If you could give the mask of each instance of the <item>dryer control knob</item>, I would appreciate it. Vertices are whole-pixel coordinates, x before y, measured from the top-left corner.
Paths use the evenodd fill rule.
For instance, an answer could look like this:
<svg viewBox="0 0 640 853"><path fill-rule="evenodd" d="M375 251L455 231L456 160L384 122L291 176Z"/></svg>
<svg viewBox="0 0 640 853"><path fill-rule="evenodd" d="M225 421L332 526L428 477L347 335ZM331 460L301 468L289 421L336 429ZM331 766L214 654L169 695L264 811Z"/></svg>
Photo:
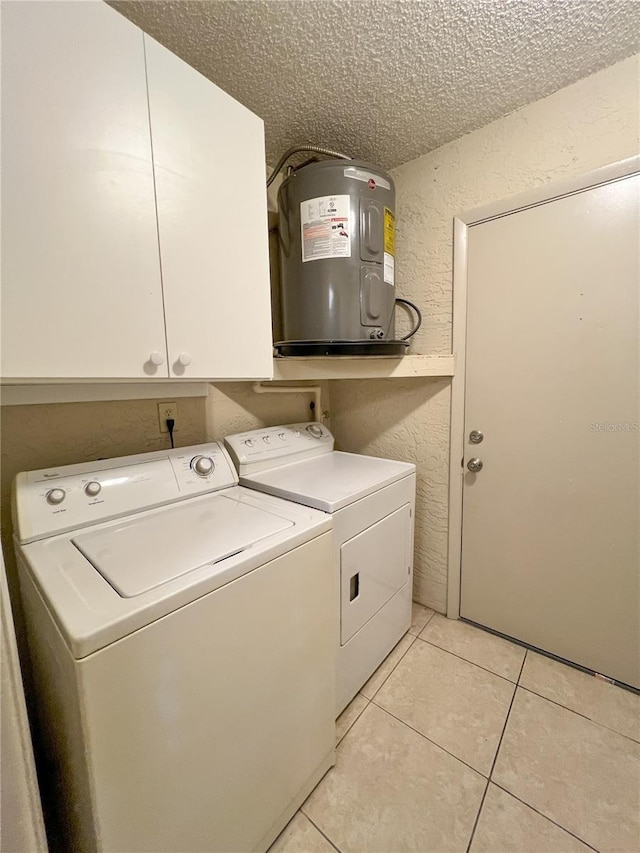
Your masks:
<svg viewBox="0 0 640 853"><path fill-rule="evenodd" d="M46 493L46 499L48 503L53 505L57 505L63 502L65 498L66 494L65 490L58 488L53 488Z"/></svg>
<svg viewBox="0 0 640 853"><path fill-rule="evenodd" d="M202 456L196 456L191 461L191 467L194 472L200 476L205 477L210 475L213 471L215 466L213 461L210 457Z"/></svg>
<svg viewBox="0 0 640 853"><path fill-rule="evenodd" d="M307 426L306 428L307 432L315 438L319 438L323 436L323 432L322 428L319 424L315 423Z"/></svg>
<svg viewBox="0 0 640 853"><path fill-rule="evenodd" d="M101 484L96 481L92 481L87 483L84 489L87 496L91 497L95 497L100 493L101 489Z"/></svg>

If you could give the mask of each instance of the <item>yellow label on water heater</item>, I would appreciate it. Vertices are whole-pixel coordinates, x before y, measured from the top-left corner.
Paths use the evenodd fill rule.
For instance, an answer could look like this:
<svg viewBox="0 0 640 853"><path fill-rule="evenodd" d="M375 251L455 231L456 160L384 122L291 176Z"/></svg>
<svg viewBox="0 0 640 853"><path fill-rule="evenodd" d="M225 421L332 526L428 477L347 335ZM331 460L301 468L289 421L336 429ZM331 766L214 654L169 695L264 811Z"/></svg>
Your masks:
<svg viewBox="0 0 640 853"><path fill-rule="evenodd" d="M395 256L395 217L393 211L386 207L384 209L384 252Z"/></svg>
<svg viewBox="0 0 640 853"><path fill-rule="evenodd" d="M384 282L393 286L395 285L395 217L393 211L385 206L384 211L384 262L383 266L384 272Z"/></svg>

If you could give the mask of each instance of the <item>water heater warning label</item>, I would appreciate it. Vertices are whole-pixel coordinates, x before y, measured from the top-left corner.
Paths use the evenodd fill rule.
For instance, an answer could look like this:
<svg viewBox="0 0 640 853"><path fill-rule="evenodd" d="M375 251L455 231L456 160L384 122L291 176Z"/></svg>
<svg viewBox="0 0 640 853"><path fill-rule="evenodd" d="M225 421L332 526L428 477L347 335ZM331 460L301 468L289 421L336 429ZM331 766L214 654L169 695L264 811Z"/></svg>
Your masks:
<svg viewBox="0 0 640 853"><path fill-rule="evenodd" d="M393 211L385 206L384 211L384 282L393 286L395 285L395 217Z"/></svg>
<svg viewBox="0 0 640 853"><path fill-rule="evenodd" d="M351 257L351 241L349 215L350 209L350 195L333 195L306 200L300 204L302 255L302 262L324 259Z"/></svg>
<svg viewBox="0 0 640 853"><path fill-rule="evenodd" d="M393 211L386 207L384 209L384 252L395 256L395 217Z"/></svg>

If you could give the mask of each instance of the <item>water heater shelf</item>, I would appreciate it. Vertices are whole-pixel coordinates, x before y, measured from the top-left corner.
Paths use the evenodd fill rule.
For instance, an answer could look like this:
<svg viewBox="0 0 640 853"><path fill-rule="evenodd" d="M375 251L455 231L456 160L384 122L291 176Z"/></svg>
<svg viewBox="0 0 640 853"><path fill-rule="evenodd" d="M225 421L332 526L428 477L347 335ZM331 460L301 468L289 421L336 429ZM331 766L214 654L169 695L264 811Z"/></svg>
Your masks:
<svg viewBox="0 0 640 853"><path fill-rule="evenodd" d="M445 377L454 375L455 367L455 356L451 354L444 355L409 355L399 358L362 356L358 357L278 357L273 360L273 380L280 381L347 379L359 379L429 377Z"/></svg>

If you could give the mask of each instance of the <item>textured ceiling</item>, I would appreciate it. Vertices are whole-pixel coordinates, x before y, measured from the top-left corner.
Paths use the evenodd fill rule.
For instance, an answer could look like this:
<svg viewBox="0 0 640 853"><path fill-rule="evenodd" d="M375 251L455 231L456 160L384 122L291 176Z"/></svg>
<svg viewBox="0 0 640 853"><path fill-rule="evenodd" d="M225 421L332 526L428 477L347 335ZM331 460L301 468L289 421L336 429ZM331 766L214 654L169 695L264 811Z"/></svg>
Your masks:
<svg viewBox="0 0 640 853"><path fill-rule="evenodd" d="M388 168L405 162L619 60L639 49L640 0L196 0L114 0L113 6L265 120L268 162L274 163L286 148L299 141L329 146Z"/></svg>

